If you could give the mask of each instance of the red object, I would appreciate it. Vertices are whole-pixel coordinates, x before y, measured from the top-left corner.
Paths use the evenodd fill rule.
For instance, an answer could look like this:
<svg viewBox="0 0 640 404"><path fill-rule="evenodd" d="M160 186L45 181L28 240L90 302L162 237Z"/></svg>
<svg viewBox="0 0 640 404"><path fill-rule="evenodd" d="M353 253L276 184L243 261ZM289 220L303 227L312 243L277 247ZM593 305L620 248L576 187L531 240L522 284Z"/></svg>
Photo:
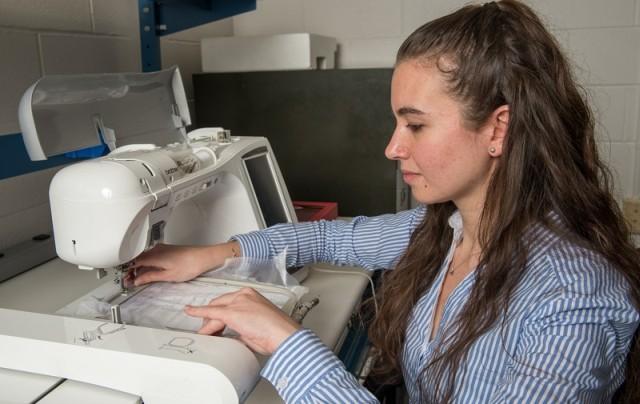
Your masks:
<svg viewBox="0 0 640 404"><path fill-rule="evenodd" d="M338 214L338 204L335 202L321 202L299 201L292 201L299 222L308 221L316 221L324 219L327 220L333 220L337 218Z"/></svg>

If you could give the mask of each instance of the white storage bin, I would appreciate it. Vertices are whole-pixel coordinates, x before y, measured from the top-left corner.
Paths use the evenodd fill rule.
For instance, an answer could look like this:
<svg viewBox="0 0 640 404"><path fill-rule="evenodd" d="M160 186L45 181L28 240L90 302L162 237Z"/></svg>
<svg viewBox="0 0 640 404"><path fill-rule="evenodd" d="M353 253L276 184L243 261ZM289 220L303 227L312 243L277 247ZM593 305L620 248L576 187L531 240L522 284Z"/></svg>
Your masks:
<svg viewBox="0 0 640 404"><path fill-rule="evenodd" d="M337 42L335 38L306 33L296 33L267 36L235 37L220 37L203 39L201 45L203 72L235 72L281 70L323 69L330 69L335 67L335 53L337 49Z"/></svg>

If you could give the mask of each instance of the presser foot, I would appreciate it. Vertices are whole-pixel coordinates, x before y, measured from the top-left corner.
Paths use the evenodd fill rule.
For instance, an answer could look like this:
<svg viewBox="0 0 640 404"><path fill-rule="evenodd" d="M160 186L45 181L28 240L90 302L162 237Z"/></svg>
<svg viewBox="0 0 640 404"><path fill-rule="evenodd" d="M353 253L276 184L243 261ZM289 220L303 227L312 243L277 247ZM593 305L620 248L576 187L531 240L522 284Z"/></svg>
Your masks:
<svg viewBox="0 0 640 404"><path fill-rule="evenodd" d="M130 279L128 275L130 270L129 268L133 265L130 263L125 263L114 268L115 270L115 274L114 283L119 284L121 294L127 295L129 293L133 290L132 284Z"/></svg>
<svg viewBox="0 0 640 404"><path fill-rule="evenodd" d="M134 296L142 290L146 288L146 286L137 287L133 286L131 279L128 275L131 265L130 263L126 263L114 268L115 270L115 274L114 283L119 286L120 293L113 298L110 302L111 306L110 308L111 322L119 324L123 324L120 306L129 299Z"/></svg>

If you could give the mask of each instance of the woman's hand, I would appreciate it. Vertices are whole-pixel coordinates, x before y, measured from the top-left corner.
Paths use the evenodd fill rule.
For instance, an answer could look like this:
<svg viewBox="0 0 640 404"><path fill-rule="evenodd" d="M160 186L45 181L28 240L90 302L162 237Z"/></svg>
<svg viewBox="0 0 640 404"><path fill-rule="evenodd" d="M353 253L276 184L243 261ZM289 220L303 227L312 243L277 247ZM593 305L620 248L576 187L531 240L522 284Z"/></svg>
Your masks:
<svg viewBox="0 0 640 404"><path fill-rule="evenodd" d="M157 281L174 282L181 282L190 280L209 270L221 266L227 258L240 256L240 244L234 241L210 246L181 246L160 244L142 254L136 258L128 273L128 277L125 282L132 282L137 286Z"/></svg>
<svg viewBox="0 0 640 404"><path fill-rule="evenodd" d="M237 291L220 296L214 299L206 306L187 306L184 311L191 316L203 318L203 326L197 333L211 335L221 332L227 326L239 335L239 339L247 345L252 350L261 354L272 354L284 340L302 327L252 288L244 288Z"/></svg>

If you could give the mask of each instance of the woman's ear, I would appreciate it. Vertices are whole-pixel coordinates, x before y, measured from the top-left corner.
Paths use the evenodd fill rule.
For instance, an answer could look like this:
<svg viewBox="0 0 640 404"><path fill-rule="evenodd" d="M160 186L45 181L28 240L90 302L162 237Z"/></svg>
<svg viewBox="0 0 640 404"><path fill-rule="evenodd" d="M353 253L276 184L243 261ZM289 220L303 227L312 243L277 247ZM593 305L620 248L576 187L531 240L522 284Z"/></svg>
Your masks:
<svg viewBox="0 0 640 404"><path fill-rule="evenodd" d="M491 157L499 157L503 151L503 145L507 135L509 124L509 105L502 105L493 112L489 120L491 132L491 136L489 140L489 146L488 151Z"/></svg>

